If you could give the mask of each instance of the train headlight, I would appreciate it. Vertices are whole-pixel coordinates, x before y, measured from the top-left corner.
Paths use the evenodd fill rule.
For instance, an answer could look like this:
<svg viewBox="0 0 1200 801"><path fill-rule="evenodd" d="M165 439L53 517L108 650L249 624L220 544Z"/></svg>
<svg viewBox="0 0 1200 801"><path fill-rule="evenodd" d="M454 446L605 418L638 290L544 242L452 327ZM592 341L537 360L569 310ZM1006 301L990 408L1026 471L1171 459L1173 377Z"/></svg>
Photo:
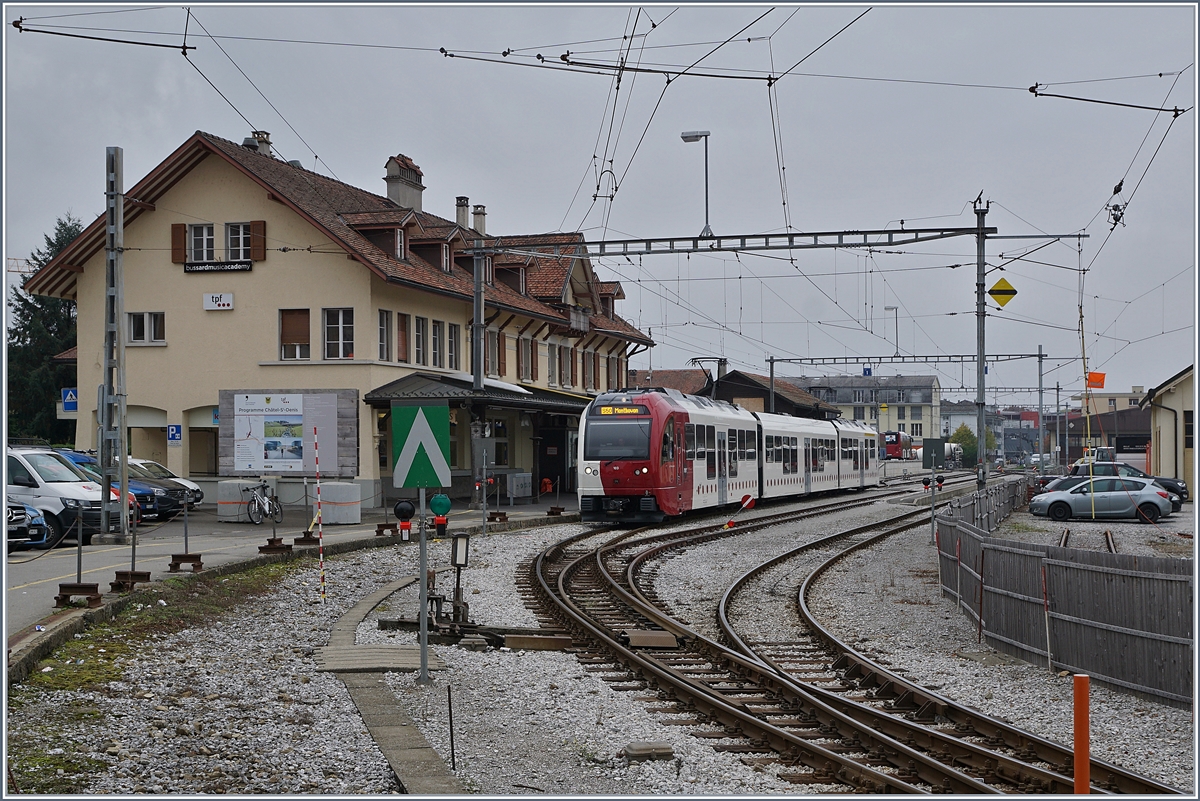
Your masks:
<svg viewBox="0 0 1200 801"><path fill-rule="evenodd" d="M591 475L593 471L592 472L592 467L589 466L585 467L584 471L586 475Z"/></svg>

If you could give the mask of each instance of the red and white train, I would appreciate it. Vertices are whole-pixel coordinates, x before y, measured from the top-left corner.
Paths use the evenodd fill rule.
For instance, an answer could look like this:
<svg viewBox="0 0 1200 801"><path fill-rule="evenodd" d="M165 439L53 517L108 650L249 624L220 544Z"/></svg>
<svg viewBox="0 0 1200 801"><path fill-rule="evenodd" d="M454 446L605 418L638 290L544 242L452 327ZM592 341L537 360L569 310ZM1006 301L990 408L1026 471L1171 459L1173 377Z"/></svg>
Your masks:
<svg viewBox="0 0 1200 801"><path fill-rule="evenodd" d="M877 432L861 421L845 420L826 421L752 412L728 402L684 394L675 390L655 388L602 394L593 400L580 419L578 492L582 520L593 522L656 522L697 509L714 508L740 503L743 497L780 498L843 489L859 489L880 484Z"/></svg>

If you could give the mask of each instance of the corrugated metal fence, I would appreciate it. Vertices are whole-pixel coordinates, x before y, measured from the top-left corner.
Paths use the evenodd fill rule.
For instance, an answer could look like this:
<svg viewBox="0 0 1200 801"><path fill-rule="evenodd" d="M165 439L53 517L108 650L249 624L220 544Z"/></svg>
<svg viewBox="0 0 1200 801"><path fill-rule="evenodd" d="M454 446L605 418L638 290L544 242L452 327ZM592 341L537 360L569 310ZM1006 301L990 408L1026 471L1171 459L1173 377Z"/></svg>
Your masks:
<svg viewBox="0 0 1200 801"><path fill-rule="evenodd" d="M1050 669L1086 673L1097 680L1180 706L1192 704L1192 628L1193 560L1131 556L996 539L986 533L1024 501L1024 483L1015 481L987 489L986 497L963 497L938 518L939 571L943 590L976 625L981 637L996 649Z"/></svg>

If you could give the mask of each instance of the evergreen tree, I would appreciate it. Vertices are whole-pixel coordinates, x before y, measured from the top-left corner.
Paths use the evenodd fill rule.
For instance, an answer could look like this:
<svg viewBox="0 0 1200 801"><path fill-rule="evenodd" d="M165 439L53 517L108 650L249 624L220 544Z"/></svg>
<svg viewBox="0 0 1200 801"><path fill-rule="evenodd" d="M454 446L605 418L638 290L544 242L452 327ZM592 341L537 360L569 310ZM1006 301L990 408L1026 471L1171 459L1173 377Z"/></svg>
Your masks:
<svg viewBox="0 0 1200 801"><path fill-rule="evenodd" d="M8 422L10 437L40 437L56 444L70 444L74 442L75 421L57 419L55 402L61 399L60 390L76 384L76 368L72 365L54 364L50 361L53 356L76 345L76 304L73 300L34 295L24 291L24 280L21 288L13 288L8 299L10 318L7 334ZM30 253L29 261L37 269L41 269L83 231L82 223L69 213L57 220L53 235L44 235L45 246Z"/></svg>

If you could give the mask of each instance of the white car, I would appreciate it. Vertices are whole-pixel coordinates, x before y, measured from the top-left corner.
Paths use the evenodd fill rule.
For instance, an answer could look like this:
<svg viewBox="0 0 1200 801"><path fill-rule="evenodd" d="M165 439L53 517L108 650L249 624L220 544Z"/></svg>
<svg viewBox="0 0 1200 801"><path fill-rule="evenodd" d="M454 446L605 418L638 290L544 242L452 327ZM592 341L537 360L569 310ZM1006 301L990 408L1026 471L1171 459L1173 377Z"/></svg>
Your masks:
<svg viewBox="0 0 1200 801"><path fill-rule="evenodd" d="M47 540L53 548L69 533L73 532L78 520L82 519L82 545L89 545L93 535L98 532L101 515L102 487L90 479L61 454L48 448L8 447L6 457L6 493L9 499L20 501L42 512L48 529Z"/></svg>
<svg viewBox="0 0 1200 801"><path fill-rule="evenodd" d="M189 491L189 508L194 508L196 504L203 500L203 492L199 485L187 479L178 476L159 463L151 460L130 457L129 462L139 466L154 478L170 479L186 487Z"/></svg>

